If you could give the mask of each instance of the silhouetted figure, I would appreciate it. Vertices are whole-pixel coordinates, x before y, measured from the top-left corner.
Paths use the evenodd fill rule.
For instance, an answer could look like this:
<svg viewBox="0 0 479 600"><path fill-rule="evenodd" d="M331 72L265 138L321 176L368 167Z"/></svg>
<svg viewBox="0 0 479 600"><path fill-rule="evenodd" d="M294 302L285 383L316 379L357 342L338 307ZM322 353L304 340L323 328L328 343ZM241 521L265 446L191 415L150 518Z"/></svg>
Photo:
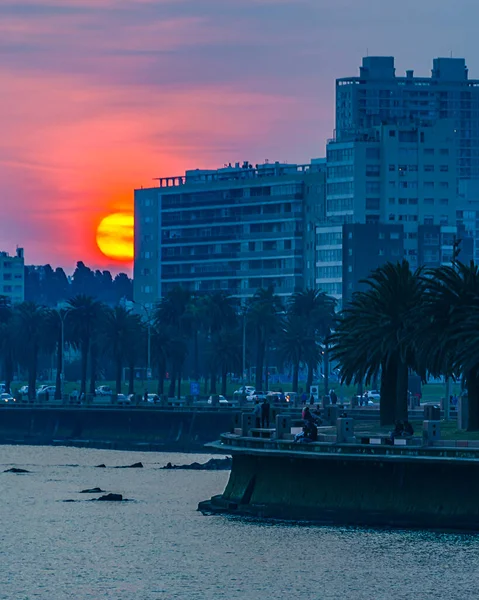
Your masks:
<svg viewBox="0 0 479 600"><path fill-rule="evenodd" d="M262 428L269 428L270 422L270 405L267 399L268 398L265 398L261 407L261 424Z"/></svg>
<svg viewBox="0 0 479 600"><path fill-rule="evenodd" d="M329 395L330 397L331 404L335 405L337 402L338 398L334 390L331 390Z"/></svg>
<svg viewBox="0 0 479 600"><path fill-rule="evenodd" d="M147 403L148 401L148 393L145 389L144 396L144 402Z"/></svg>

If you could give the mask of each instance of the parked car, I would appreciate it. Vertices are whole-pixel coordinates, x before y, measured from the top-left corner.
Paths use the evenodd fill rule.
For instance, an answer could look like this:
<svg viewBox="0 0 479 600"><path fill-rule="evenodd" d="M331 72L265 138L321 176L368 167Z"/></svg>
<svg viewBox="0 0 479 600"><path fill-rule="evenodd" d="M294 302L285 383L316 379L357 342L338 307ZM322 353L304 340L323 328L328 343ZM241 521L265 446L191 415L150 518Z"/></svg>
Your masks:
<svg viewBox="0 0 479 600"><path fill-rule="evenodd" d="M22 395L23 396L28 395L28 391L29 389L28 385L23 385L25 386L20 387L18 391L18 393Z"/></svg>
<svg viewBox="0 0 479 600"><path fill-rule="evenodd" d="M117 397L117 404L122 405L130 405L132 402L131 397L124 394L118 394Z"/></svg>
<svg viewBox="0 0 479 600"><path fill-rule="evenodd" d="M227 399L222 395L217 395L213 396L214 395L210 396L207 402L209 405L213 405L215 403L214 401L216 396L217 402L220 405L226 406L230 404L229 403Z"/></svg>
<svg viewBox="0 0 479 600"><path fill-rule="evenodd" d="M380 400L380 392L377 390L372 390L365 392L365 394L364 394L368 400L368 401L379 402Z"/></svg>
<svg viewBox="0 0 479 600"><path fill-rule="evenodd" d="M234 394L245 394L248 396L253 394L255 390L256 389L252 386L241 386L239 389L234 392Z"/></svg>
<svg viewBox="0 0 479 600"><path fill-rule="evenodd" d="M53 398L55 394L56 388L55 386L42 385L37 389L36 393L36 397L39 398L41 394L42 395L48 400L48 399Z"/></svg>
<svg viewBox="0 0 479 600"><path fill-rule="evenodd" d="M110 396L113 394L113 390L108 386L103 385L96 388L95 393L98 396Z"/></svg>
<svg viewBox="0 0 479 600"><path fill-rule="evenodd" d="M258 400L261 402L266 398L267 394L266 392L262 391L255 391L253 395L253 399L254 401Z"/></svg>
<svg viewBox="0 0 479 600"><path fill-rule="evenodd" d="M5 403L11 403L15 402L15 400L13 396L10 394L5 392L0 394L0 404Z"/></svg>
<svg viewBox="0 0 479 600"><path fill-rule="evenodd" d="M156 394L148 394L147 401L149 403L158 404L160 401L160 399L158 395Z"/></svg>

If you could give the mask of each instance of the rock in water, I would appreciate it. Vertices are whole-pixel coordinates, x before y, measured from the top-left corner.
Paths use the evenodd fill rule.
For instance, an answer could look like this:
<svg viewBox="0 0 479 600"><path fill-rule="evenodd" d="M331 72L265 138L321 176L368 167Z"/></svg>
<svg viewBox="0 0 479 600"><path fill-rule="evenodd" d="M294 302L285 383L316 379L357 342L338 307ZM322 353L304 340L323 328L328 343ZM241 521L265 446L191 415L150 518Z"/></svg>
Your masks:
<svg viewBox="0 0 479 600"><path fill-rule="evenodd" d="M105 493L105 491L98 487L96 487L94 488L82 490L78 493Z"/></svg>
<svg viewBox="0 0 479 600"><path fill-rule="evenodd" d="M106 468L106 465L104 464L99 464L101 465L97 465L96 468Z"/></svg>
<svg viewBox="0 0 479 600"><path fill-rule="evenodd" d="M4 473L29 473L29 471L24 469L18 468L11 468L6 470L5 469Z"/></svg>
<svg viewBox="0 0 479 600"><path fill-rule="evenodd" d="M232 457L226 457L223 459L211 459L205 463L201 464L197 462L195 462L189 465L173 465L169 463L162 468L165 469L202 470L230 470L232 463Z"/></svg>
<svg viewBox="0 0 479 600"><path fill-rule="evenodd" d="M140 462L138 462L131 465L123 466L118 466L114 468L143 468L143 464Z"/></svg>
<svg viewBox="0 0 479 600"><path fill-rule="evenodd" d="M98 501L123 501L123 496L120 494L110 493L95 499Z"/></svg>

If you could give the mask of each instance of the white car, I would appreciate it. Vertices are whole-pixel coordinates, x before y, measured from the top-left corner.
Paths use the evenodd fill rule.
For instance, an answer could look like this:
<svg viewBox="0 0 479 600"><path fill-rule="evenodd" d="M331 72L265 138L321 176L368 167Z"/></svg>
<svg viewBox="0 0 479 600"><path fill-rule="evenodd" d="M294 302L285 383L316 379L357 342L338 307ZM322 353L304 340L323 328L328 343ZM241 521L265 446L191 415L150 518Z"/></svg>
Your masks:
<svg viewBox="0 0 479 600"><path fill-rule="evenodd" d="M223 405L225 406L229 405L229 403L227 399L222 395L216 395L218 400L217 401L219 405ZM207 402L211 405L213 404L213 396L210 396Z"/></svg>
<svg viewBox="0 0 479 600"><path fill-rule="evenodd" d="M380 400L380 392L377 390L371 390L367 392L365 392L365 395L369 402L370 401L375 402L379 402Z"/></svg>
<svg viewBox="0 0 479 600"><path fill-rule="evenodd" d="M95 392L97 396L107 396L107 395L111 396L113 393L112 389L108 386L103 385L96 388Z"/></svg>
<svg viewBox="0 0 479 600"><path fill-rule="evenodd" d="M131 403L131 398L128 396L124 394L117 394L117 404L122 405L130 405Z"/></svg>
<svg viewBox="0 0 479 600"><path fill-rule="evenodd" d="M5 403L11 403L15 402L15 400L13 396L11 394L7 393L1 393L0 396L0 404Z"/></svg>
<svg viewBox="0 0 479 600"><path fill-rule="evenodd" d="M37 398L41 395L39 394L45 395L46 399L53 398L55 394L56 388L57 387L53 386L42 385L37 389L36 394Z"/></svg>
<svg viewBox="0 0 479 600"><path fill-rule="evenodd" d="M245 394L248 396L252 395L254 393L255 389L253 386L243 386L238 389L238 390L233 393L236 394Z"/></svg>

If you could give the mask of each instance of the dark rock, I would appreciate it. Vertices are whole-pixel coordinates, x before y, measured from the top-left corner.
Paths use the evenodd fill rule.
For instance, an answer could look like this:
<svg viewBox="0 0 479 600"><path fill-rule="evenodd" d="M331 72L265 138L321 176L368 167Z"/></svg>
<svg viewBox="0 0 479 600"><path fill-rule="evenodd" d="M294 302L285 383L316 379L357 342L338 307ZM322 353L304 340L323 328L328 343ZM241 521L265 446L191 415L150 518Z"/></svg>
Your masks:
<svg viewBox="0 0 479 600"><path fill-rule="evenodd" d="M67 500L63 500L63 502L67 503L76 502L76 500L70 499L65 499Z"/></svg>
<svg viewBox="0 0 479 600"><path fill-rule="evenodd" d="M114 468L143 468L143 464L140 462L138 462L131 465L123 466L118 466Z"/></svg>
<svg viewBox="0 0 479 600"><path fill-rule="evenodd" d="M101 465L97 465L96 468L106 468L106 465L104 464L99 464Z"/></svg>
<svg viewBox="0 0 479 600"><path fill-rule="evenodd" d="M18 468L12 468L5 470L4 473L20 473L18 474L25 473L30 473L30 471L24 469Z"/></svg>
<svg viewBox="0 0 479 600"><path fill-rule="evenodd" d="M201 464L202 463L195 462L189 465L173 465L170 463L163 467L163 469L198 470L207 470L211 471L222 470L230 470L232 463L232 457L226 457L222 459L211 459L205 463Z"/></svg>
<svg viewBox="0 0 479 600"><path fill-rule="evenodd" d="M105 491L98 487L94 487L96 488L86 489L79 492L80 493L104 493Z"/></svg>
<svg viewBox="0 0 479 600"><path fill-rule="evenodd" d="M123 496L120 494L110 493L95 499L98 501L123 501Z"/></svg>

